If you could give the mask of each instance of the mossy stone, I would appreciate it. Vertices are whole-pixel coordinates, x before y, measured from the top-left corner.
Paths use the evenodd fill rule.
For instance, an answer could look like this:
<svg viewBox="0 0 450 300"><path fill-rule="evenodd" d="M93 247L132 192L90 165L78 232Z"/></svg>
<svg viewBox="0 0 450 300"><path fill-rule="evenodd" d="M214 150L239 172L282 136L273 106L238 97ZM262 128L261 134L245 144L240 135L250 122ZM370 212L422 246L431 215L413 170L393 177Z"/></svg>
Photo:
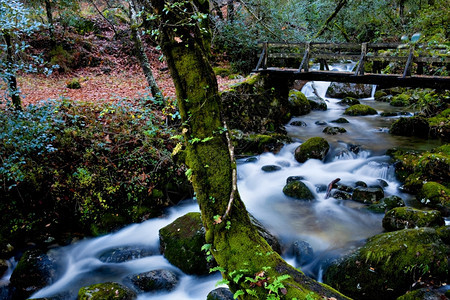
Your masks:
<svg viewBox="0 0 450 300"><path fill-rule="evenodd" d="M324 282L330 285L346 295L355 299L377 300L382 299L393 299L406 293L420 276L423 280L430 278L446 282L448 278L447 247L440 238L435 229L429 228L419 228L415 229L406 229L377 235L369 239L367 243L353 253L342 258L331 264L324 274Z"/></svg>
<svg viewBox="0 0 450 300"><path fill-rule="evenodd" d="M104 283L96 284L81 288L78 293L78 298L76 299L83 300L116 300L114 299L123 300L129 300L136 299L135 293L128 288L118 283L112 282L108 282Z"/></svg>
<svg viewBox="0 0 450 300"><path fill-rule="evenodd" d="M371 107L367 105L363 104L355 104L357 105L353 105L346 109L344 113L345 115L356 116L375 115L377 114L377 111Z"/></svg>
<svg viewBox="0 0 450 300"><path fill-rule="evenodd" d="M340 98L342 99L346 97L361 98L367 98L371 96L372 92L372 85L364 84L350 83L332 82L329 86L326 92L326 97L335 98Z"/></svg>
<svg viewBox="0 0 450 300"><path fill-rule="evenodd" d="M203 226L200 213L196 213L192 212L185 215L175 220L175 221L159 230L160 247L160 251L169 262L179 268L184 272L188 274L196 274L200 275L209 273L209 268L212 266L208 263L205 252L201 251L201 247L205 244L205 230Z"/></svg>
<svg viewBox="0 0 450 300"><path fill-rule="evenodd" d="M345 97L344 99L338 102L338 104L342 105L346 105L350 106L360 104L360 101L358 99L351 97Z"/></svg>
<svg viewBox="0 0 450 300"><path fill-rule="evenodd" d="M390 128L389 133L394 135L405 136L428 137L430 129L428 122L426 119L420 116L415 116L407 118L402 117L394 122L392 124Z"/></svg>
<svg viewBox="0 0 450 300"><path fill-rule="evenodd" d="M322 132L324 132L326 134L332 135L336 135L338 134L347 132L345 128L341 127L334 127L328 126L324 128Z"/></svg>
<svg viewBox="0 0 450 300"><path fill-rule="evenodd" d="M377 203L373 204L368 207L369 210L376 212L386 212L394 208L399 207L404 207L405 203L403 199L397 196L393 195L390 196L382 199Z"/></svg>
<svg viewBox="0 0 450 300"><path fill-rule="evenodd" d="M410 207L397 207L387 212L383 219L382 224L384 229L388 231L394 231L404 229L420 227L439 227L445 224L443 217L442 217L440 212L436 210L428 211L421 210Z"/></svg>
<svg viewBox="0 0 450 300"><path fill-rule="evenodd" d="M390 102L390 105L397 107L404 107L410 105L410 100L411 96L407 94L400 94L393 97Z"/></svg>
<svg viewBox="0 0 450 300"><path fill-rule="evenodd" d="M303 200L314 200L314 196L307 186L301 181L290 181L283 189L283 193L288 196L296 199Z"/></svg>
<svg viewBox="0 0 450 300"><path fill-rule="evenodd" d="M450 209L450 189L436 182L426 182L421 189L417 195L417 199L422 203L427 206L435 208L446 208Z"/></svg>
<svg viewBox="0 0 450 300"><path fill-rule="evenodd" d="M377 90L374 95L374 99L378 101L381 98L387 96L387 93L386 92L381 90Z"/></svg>
<svg viewBox="0 0 450 300"><path fill-rule="evenodd" d="M329 144L324 138L320 137L314 137L309 139L302 144L296 149L294 154L295 158L298 162L303 163L309 159L318 159L323 160L328 152L330 148Z"/></svg>
<svg viewBox="0 0 450 300"><path fill-rule="evenodd" d="M408 293L397 298L396 300L437 300L448 299L445 292L442 290L426 288L416 290L408 291Z"/></svg>
<svg viewBox="0 0 450 300"><path fill-rule="evenodd" d="M330 121L333 123L341 123L339 124L349 123L349 121L345 118L340 118Z"/></svg>
<svg viewBox="0 0 450 300"><path fill-rule="evenodd" d="M382 188L378 187L358 187L354 189L352 196L352 200L363 203L368 204L372 204L376 203L381 200L384 196L384 192Z"/></svg>
<svg viewBox="0 0 450 300"><path fill-rule="evenodd" d="M312 110L321 110L326 111L327 109L327 105L325 101L325 100L320 97L316 96L307 97L307 98L310 104Z"/></svg>
<svg viewBox="0 0 450 300"><path fill-rule="evenodd" d="M310 103L306 97L302 92L295 90L290 90L289 93L289 102L291 106L292 114L296 116L308 114L310 111L311 113L311 107Z"/></svg>

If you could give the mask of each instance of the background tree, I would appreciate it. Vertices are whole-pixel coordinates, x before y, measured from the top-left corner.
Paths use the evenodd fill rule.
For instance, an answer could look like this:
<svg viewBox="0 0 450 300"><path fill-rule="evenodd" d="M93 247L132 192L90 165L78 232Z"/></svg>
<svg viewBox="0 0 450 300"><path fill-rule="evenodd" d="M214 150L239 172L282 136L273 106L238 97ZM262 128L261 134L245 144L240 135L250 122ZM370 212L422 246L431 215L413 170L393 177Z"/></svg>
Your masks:
<svg viewBox="0 0 450 300"><path fill-rule="evenodd" d="M241 299L255 298L262 299L279 299L283 294L289 299L304 299L308 296L314 299L325 296L340 299L346 298L335 291L309 278L299 271L286 263L267 243L258 233L250 221L249 216L237 190L236 179L236 169L230 137L225 124L221 121L221 109L217 83L214 73L208 61L208 52L203 41L203 35L207 30L201 27L202 22L199 18L199 4L208 1L172 1L152 0L153 7L160 20L159 35L161 47L166 58L176 89L179 109L182 119L186 151L186 163L189 168L187 173L192 181L202 215L202 220L206 230L206 242L231 290Z"/></svg>
<svg viewBox="0 0 450 300"><path fill-rule="evenodd" d="M20 91L17 85L17 81L16 76L18 71L36 71L32 65L24 63L21 59L20 55L24 53L28 46L22 38L37 30L42 25L38 22L31 20L30 15L30 11L20 2L16 0L0 0L0 62L0 69L2 69L0 76L7 88L6 98L11 101L15 109L22 110L22 105L20 95Z"/></svg>

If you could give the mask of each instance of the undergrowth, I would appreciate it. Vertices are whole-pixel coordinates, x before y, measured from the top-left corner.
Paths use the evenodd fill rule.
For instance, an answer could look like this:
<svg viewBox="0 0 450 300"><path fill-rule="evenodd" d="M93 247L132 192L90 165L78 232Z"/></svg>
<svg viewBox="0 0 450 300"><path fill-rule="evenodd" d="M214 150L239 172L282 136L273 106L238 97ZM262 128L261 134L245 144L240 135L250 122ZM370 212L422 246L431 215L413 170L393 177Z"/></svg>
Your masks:
<svg viewBox="0 0 450 300"><path fill-rule="evenodd" d="M14 238L46 233L57 235L63 230L70 231L80 230L88 234L99 234L132 222L136 222L157 214L160 209L178 201L188 193L184 177L184 171L173 162L170 155L175 143L170 138L175 130L165 125L164 115L158 112L151 103L136 105L126 103L110 104L79 103L64 99L28 106L23 112L3 109L0 115L0 189L1 209L4 213L1 218L0 239L2 243Z"/></svg>

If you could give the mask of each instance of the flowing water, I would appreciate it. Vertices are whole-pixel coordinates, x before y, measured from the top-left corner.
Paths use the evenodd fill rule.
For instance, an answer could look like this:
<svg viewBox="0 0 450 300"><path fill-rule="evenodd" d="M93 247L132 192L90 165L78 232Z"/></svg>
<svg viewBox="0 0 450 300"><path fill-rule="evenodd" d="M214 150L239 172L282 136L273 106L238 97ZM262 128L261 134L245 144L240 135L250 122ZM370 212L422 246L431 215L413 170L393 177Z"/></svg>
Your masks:
<svg viewBox="0 0 450 300"><path fill-rule="evenodd" d="M293 258L286 257L295 267L301 267L304 272L317 279L321 279L323 263L359 245L369 237L382 232L381 221L382 215L369 212L359 203L331 198L325 199L325 190L321 189L336 178L341 178L340 184L352 185L357 181L363 181L370 185L377 185L382 178L388 185L385 189L385 195L399 195L408 202L411 197L401 193L388 157L384 155L386 149L398 145L413 145L417 147L417 140L389 136L387 129L394 118L383 118L378 116L346 117L351 123L338 125L347 129L347 133L332 136L322 133L324 126L316 125L315 121L329 122L342 116L345 107L338 104L339 99L329 99L324 97L329 83L318 82L307 84L302 90L307 96L317 94L327 100L328 111L314 111L307 115L292 119L306 122L306 127L286 125L286 129L295 142L285 146L278 154L266 153L251 160L242 159L238 163L238 189L249 211L258 219L287 246L296 241L307 241L314 250L314 258L300 266ZM109 281L121 282L128 275L159 269L170 269L180 274L180 283L174 291L142 294L138 299L206 299L207 294L215 288L215 284L220 278L220 274L199 277L185 275L159 254L158 230L189 211L200 211L195 202L191 200L169 209L164 217L129 226L116 233L94 239L88 239L66 247L53 250L54 256L58 257L60 277L58 281L35 294L33 298L46 297L57 294L65 294L67 299L75 299L78 288L90 284ZM293 155L295 148L308 138L315 136L324 136L331 145L331 150L324 162L312 159L302 164L296 162ZM107 263L100 260L101 255L110 250L127 246L138 246L150 249L155 255L119 263ZM305 182L315 194L316 200L312 202L294 200L284 195L282 190L289 176L303 176ZM380 112L391 109L386 103L377 103L371 98L360 101L372 106ZM264 172L261 168L266 165L277 165L282 169L275 172ZM425 148L433 146L424 141L419 141ZM359 151L350 151L351 146Z"/></svg>

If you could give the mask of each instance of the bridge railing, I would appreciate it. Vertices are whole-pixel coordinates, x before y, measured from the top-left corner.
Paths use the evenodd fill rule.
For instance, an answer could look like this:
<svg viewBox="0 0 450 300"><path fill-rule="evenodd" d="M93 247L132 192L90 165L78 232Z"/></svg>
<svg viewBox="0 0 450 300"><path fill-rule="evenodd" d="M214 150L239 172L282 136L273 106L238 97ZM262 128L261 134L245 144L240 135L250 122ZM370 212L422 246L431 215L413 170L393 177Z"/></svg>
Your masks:
<svg viewBox="0 0 450 300"><path fill-rule="evenodd" d="M367 63L371 64L372 73L382 73L382 69L390 63L396 63L398 69L402 70L402 77L411 76L412 67L414 67L416 74L420 75L424 73L425 66L434 66L438 65L443 66L450 64L450 57L446 48L442 46L437 46L431 47L427 45L419 44L379 43L364 43L360 44L352 43L322 43L318 42L292 43L270 42L266 41L260 43L262 49L259 58L255 71L269 69L269 59L293 59L300 62L296 72L310 72L310 64L312 60L320 63L320 70L329 70L328 62L333 61L339 61L346 60L357 61L357 65L354 71L354 76L364 75ZM404 68L398 68L400 64ZM277 66L280 68L284 66Z"/></svg>

